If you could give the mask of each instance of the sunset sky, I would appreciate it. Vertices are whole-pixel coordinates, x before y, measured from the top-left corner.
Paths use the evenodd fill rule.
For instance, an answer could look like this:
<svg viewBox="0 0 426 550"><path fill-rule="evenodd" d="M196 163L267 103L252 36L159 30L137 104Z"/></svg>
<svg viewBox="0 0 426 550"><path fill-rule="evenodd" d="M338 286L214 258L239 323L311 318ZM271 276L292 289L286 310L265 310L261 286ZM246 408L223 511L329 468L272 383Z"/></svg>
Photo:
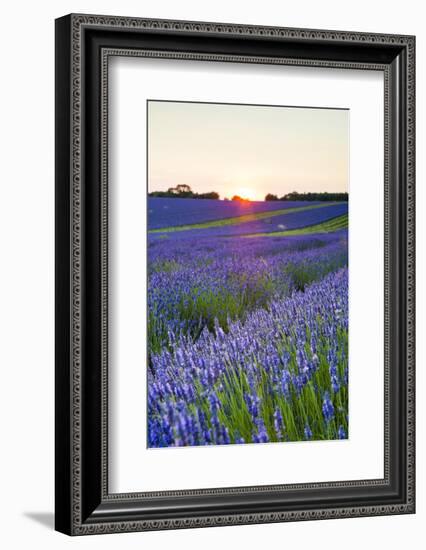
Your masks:
<svg viewBox="0 0 426 550"><path fill-rule="evenodd" d="M237 194L251 200L263 200L267 192L282 196L292 191L305 192L344 192L348 190L349 154L349 110L195 103L148 101L148 191L164 191L179 184L187 184L197 193L217 191L222 199Z"/></svg>

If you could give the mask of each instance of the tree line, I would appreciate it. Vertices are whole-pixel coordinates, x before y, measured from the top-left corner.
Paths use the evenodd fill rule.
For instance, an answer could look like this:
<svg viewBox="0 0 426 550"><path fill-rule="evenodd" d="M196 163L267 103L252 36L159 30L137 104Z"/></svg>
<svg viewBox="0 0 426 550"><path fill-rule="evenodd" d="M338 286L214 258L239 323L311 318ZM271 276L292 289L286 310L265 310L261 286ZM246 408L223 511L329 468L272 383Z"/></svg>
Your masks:
<svg viewBox="0 0 426 550"><path fill-rule="evenodd" d="M197 193L193 191L189 185L181 184L175 187L171 187L166 191L155 191L147 194L151 197L172 198L182 198L205 199L219 199L219 195L217 192Z"/></svg>
<svg viewBox="0 0 426 550"><path fill-rule="evenodd" d="M265 197L265 201L348 201L348 193L336 193L320 192L314 193L310 192L306 193L299 193L295 191L280 197L277 195L269 193ZM166 191L154 191L147 194L151 197L172 198L212 199L218 200L220 198L218 193L214 191L203 193L197 193L193 191L189 185L181 184L170 188ZM240 201L245 202L249 200L245 198L235 195L232 198L233 201Z"/></svg>
<svg viewBox="0 0 426 550"><path fill-rule="evenodd" d="M265 197L265 201L334 201L348 201L349 196L347 192L341 193L318 192L314 193L312 192L302 193L294 192L289 193L280 198L276 195L272 194L267 194Z"/></svg>

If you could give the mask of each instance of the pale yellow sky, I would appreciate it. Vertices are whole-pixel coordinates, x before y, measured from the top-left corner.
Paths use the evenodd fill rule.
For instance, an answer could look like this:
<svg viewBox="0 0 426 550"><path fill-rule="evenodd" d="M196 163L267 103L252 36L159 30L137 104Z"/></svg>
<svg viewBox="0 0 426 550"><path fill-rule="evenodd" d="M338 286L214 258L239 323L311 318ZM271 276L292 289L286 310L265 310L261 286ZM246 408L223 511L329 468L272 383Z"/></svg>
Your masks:
<svg viewBox="0 0 426 550"><path fill-rule="evenodd" d="M263 200L267 192L282 196L290 191L307 192L344 192L348 190L349 152L349 110L258 106L226 104L148 101L148 191L166 190L179 184L187 184L197 193L217 191L222 199L237 194L253 200Z"/></svg>

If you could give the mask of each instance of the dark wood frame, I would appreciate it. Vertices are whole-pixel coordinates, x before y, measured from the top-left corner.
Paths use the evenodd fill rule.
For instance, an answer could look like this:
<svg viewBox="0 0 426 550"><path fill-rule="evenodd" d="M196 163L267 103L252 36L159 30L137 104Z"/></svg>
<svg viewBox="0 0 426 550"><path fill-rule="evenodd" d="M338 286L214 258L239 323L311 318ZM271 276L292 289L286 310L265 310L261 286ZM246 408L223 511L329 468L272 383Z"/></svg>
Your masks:
<svg viewBox="0 0 426 550"><path fill-rule="evenodd" d="M192 22L81 15L70 15L56 20L56 447L56 530L72 535L345 517L413 513L415 508L414 497L414 168L415 97L414 93L415 41L414 36L405 36ZM241 487L173 492L109 494L107 475L107 226L107 126L108 112L107 81L108 59L112 55L120 55L203 60L383 70L385 81L385 274L385 432L384 437L385 465L384 479L262 487Z"/></svg>

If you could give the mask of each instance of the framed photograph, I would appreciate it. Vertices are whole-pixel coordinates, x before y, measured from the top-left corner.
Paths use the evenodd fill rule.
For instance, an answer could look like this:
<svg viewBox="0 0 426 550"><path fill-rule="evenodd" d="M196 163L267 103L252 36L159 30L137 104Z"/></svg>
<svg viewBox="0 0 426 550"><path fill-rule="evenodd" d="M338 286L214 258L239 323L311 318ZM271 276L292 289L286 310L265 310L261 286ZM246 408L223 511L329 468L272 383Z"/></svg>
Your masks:
<svg viewBox="0 0 426 550"><path fill-rule="evenodd" d="M71 14L56 22L56 530L73 535L414 513L414 292L415 38L407 36Z"/></svg>

